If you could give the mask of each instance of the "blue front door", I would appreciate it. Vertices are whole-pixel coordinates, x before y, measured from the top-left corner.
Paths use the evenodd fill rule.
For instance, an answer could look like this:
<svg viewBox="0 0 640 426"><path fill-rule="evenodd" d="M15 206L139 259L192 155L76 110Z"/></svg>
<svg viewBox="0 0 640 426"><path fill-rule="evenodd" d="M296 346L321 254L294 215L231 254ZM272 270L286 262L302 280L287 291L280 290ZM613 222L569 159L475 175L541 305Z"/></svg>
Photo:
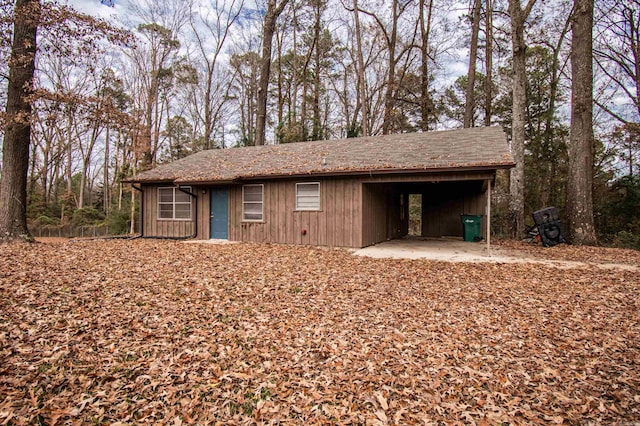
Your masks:
<svg viewBox="0 0 640 426"><path fill-rule="evenodd" d="M215 239L228 239L228 188L211 188L210 199L210 238Z"/></svg>

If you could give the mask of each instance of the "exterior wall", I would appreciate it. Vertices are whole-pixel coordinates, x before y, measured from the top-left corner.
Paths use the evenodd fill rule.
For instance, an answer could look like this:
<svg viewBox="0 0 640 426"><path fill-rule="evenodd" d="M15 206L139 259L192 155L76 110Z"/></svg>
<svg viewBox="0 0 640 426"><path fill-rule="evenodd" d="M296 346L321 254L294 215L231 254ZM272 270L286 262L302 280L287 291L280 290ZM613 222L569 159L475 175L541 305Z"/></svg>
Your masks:
<svg viewBox="0 0 640 426"><path fill-rule="evenodd" d="M235 241L280 243L306 245L362 247L406 235L408 230L408 207L406 201L402 210L400 198L409 193L423 193L423 236L441 236L445 235L462 236L461 214L485 214L486 198L482 192L481 182L492 178L496 172L430 174L420 175L415 174L361 177L340 177L279 179L245 182L264 184L263 209L263 222L242 221L242 184L229 185L229 240ZM198 239L210 239L210 186L192 186L192 192L197 198L192 200L192 221L157 219L157 188L165 185L144 185L144 235L160 237L190 237L194 235ZM295 185L302 182L321 182L321 211L295 211Z"/></svg>
<svg viewBox="0 0 640 426"><path fill-rule="evenodd" d="M192 199L191 212L191 220L174 220L158 219L158 209L157 188L172 186L169 184L161 184L159 185L146 185L142 186L143 206L142 218L143 222L143 236L151 237L184 238L193 236L195 228L196 201ZM198 189L192 186L192 193Z"/></svg>
<svg viewBox="0 0 640 426"><path fill-rule="evenodd" d="M403 212L400 207L401 203L402 192L397 184L363 184L363 223L362 227L363 229L362 246L367 246L390 239L402 237L407 234L408 228L408 220L406 220L406 211Z"/></svg>
<svg viewBox="0 0 640 426"><path fill-rule="evenodd" d="M197 195L197 206L198 210L197 221L197 234L196 239L202 239L206 240L210 238L210 192L208 187L198 187L194 186L194 190L192 192Z"/></svg>
<svg viewBox="0 0 640 426"><path fill-rule="evenodd" d="M424 175L378 176L360 180L363 184L363 247L391 239L408 235L408 199L402 207L400 198L409 194L423 194L422 236L438 237L443 236L463 236L463 232L460 214L485 214L486 198L482 190L484 182L493 179L495 171L466 173L468 172ZM483 227L483 237L485 232Z"/></svg>
<svg viewBox="0 0 640 426"><path fill-rule="evenodd" d="M242 185L230 186L229 191L229 239L238 241L283 243L305 245L361 247L361 186L359 181L350 179L323 178L325 179L290 179L249 182L264 184L263 205L263 221L259 222L242 221ZM302 182L320 182L320 211L295 211L295 184Z"/></svg>
<svg viewBox="0 0 640 426"><path fill-rule="evenodd" d="M486 215L486 194L482 192L482 183L467 184L457 182L437 185L430 190L423 193L422 235L428 237L452 236L463 237L463 228L460 215L464 214L479 215ZM482 226L483 235L486 239L485 226ZM452 198L452 194L456 194L456 198Z"/></svg>

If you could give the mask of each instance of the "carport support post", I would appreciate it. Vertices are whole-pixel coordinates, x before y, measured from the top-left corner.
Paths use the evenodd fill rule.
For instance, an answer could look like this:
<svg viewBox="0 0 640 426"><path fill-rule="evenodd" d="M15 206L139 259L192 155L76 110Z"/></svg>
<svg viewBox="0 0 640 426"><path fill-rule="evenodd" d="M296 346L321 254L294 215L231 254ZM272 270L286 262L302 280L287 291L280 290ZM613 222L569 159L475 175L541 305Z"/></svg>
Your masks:
<svg viewBox="0 0 640 426"><path fill-rule="evenodd" d="M486 225L486 232L487 252L488 256L491 256L490 246L491 234L491 178L487 182L487 199L486 218L487 216Z"/></svg>

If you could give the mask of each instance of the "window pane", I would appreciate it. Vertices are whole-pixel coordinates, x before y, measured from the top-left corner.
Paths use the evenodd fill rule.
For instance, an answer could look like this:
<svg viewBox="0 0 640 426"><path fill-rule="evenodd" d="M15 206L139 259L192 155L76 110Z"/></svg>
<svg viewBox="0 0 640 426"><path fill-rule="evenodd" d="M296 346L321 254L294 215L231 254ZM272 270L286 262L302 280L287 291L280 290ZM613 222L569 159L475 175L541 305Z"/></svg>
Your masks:
<svg viewBox="0 0 640 426"><path fill-rule="evenodd" d="M188 204L176 204L175 207L175 218L178 219L189 219L191 215L191 206Z"/></svg>
<svg viewBox="0 0 640 426"><path fill-rule="evenodd" d="M165 219L169 219L173 218L173 205L171 204L160 204L159 207L159 218Z"/></svg>
<svg viewBox="0 0 640 426"><path fill-rule="evenodd" d="M300 183L296 185L296 209L301 210L320 210L320 183Z"/></svg>
<svg viewBox="0 0 640 426"><path fill-rule="evenodd" d="M298 184L297 188L298 190L298 194L301 195L319 195L319 184Z"/></svg>
<svg viewBox="0 0 640 426"><path fill-rule="evenodd" d="M165 203L172 203L173 201L173 188L160 188L159 191L159 201Z"/></svg>
<svg viewBox="0 0 640 426"><path fill-rule="evenodd" d="M245 203L244 205L244 209L245 213L261 213L262 211L262 204L260 203Z"/></svg>
<svg viewBox="0 0 640 426"><path fill-rule="evenodd" d="M262 220L262 214L260 213L247 213L245 210L244 216L244 220Z"/></svg>
<svg viewBox="0 0 640 426"><path fill-rule="evenodd" d="M243 220L262 220L263 216L262 212L263 204L263 185L245 185L243 188Z"/></svg>
<svg viewBox="0 0 640 426"><path fill-rule="evenodd" d="M299 197L297 207L302 210L315 210L319 209L319 200L315 197Z"/></svg>
<svg viewBox="0 0 640 426"><path fill-rule="evenodd" d="M244 188L243 197L243 201L248 202L248 201L261 202L262 200L262 185L245 185Z"/></svg>
<svg viewBox="0 0 640 426"><path fill-rule="evenodd" d="M252 194L248 193L245 192L244 201L247 202L261 202L262 200L262 194L260 193L256 194Z"/></svg>
<svg viewBox="0 0 640 426"><path fill-rule="evenodd" d="M189 203L190 201L190 195L187 194L177 189L176 188L175 195L175 202Z"/></svg>

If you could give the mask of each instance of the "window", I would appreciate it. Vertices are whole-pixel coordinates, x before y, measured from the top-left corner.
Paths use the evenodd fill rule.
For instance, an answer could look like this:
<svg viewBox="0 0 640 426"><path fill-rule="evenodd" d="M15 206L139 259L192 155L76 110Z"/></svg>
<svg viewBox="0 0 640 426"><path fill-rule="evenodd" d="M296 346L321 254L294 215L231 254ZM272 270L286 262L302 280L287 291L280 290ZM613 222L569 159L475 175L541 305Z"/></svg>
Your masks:
<svg viewBox="0 0 640 426"><path fill-rule="evenodd" d="M264 186L261 184L250 184L243 186L243 192L242 196L243 206L243 221L263 221L263 192Z"/></svg>
<svg viewBox="0 0 640 426"><path fill-rule="evenodd" d="M175 187L162 187L158 189L158 219L175 220L191 220L191 196L188 194ZM191 187L183 187L181 188L187 191L191 191Z"/></svg>
<svg viewBox="0 0 640 426"><path fill-rule="evenodd" d="M315 211L320 210L320 182L315 182L311 183L296 183L296 210Z"/></svg>

